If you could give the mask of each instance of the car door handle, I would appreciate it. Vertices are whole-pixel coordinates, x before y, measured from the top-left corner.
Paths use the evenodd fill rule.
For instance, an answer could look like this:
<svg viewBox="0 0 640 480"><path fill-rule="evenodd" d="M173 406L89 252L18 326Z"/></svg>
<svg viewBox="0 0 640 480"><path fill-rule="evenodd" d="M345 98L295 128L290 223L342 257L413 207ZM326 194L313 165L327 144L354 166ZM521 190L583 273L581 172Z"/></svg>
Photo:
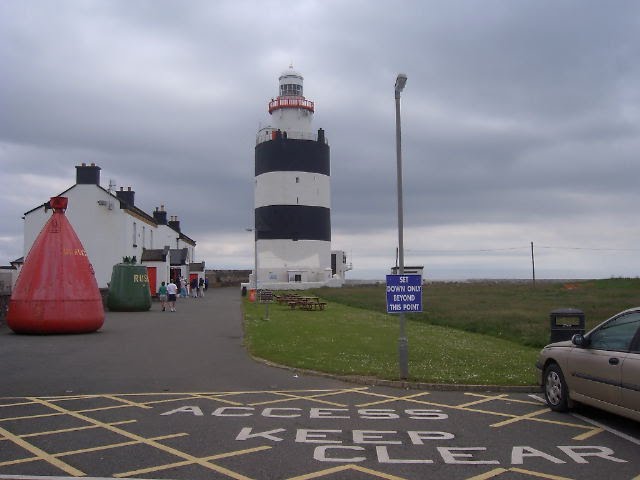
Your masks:
<svg viewBox="0 0 640 480"><path fill-rule="evenodd" d="M609 359L609 364L614 365L618 365L619 363L619 359L615 357L613 357Z"/></svg>

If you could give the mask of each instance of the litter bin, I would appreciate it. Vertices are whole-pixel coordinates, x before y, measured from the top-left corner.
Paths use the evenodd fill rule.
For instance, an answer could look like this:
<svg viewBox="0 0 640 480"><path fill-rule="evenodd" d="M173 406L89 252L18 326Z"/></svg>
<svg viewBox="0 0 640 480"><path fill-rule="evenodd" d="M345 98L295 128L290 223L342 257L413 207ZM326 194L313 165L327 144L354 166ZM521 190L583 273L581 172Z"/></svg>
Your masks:
<svg viewBox="0 0 640 480"><path fill-rule="evenodd" d="M584 334L585 330L585 315L581 310L572 308L565 308L551 311L549 315L550 321L550 343L569 340L577 333Z"/></svg>
<svg viewBox="0 0 640 480"><path fill-rule="evenodd" d="M246 286L242 286L241 291L241 296L243 296L243 297L247 295L247 288Z"/></svg>

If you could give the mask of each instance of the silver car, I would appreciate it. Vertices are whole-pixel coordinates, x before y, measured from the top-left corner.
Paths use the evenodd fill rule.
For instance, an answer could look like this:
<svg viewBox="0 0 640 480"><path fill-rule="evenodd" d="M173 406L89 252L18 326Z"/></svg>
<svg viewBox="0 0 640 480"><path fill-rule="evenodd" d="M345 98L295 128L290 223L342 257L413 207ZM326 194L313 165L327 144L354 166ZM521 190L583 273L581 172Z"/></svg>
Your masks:
<svg viewBox="0 0 640 480"><path fill-rule="evenodd" d="M547 403L552 410L565 411L571 408L574 402L586 404L636 420L640 422L640 306L620 313L602 323L584 335L575 334L571 340L549 344L540 352L537 363L539 382L542 386Z"/></svg>

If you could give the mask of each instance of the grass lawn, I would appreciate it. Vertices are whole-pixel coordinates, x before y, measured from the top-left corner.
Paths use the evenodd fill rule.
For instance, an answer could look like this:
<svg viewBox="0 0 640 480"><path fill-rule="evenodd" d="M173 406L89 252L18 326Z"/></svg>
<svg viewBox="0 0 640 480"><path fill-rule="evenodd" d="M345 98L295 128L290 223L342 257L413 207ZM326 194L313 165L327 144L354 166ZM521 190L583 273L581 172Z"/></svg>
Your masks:
<svg viewBox="0 0 640 480"><path fill-rule="evenodd" d="M384 379L398 379L397 339L398 335L398 317L330 302L325 311L308 311L290 310L288 306L269 305L269 321L261 320L264 315L264 305L245 302L246 343L252 355L288 366L337 374L369 376ZM495 385L533 385L535 381L535 360L538 350L501 339L479 334L458 331L440 326L411 321L406 323L409 342L409 369L411 381L435 383Z"/></svg>
<svg viewBox="0 0 640 480"><path fill-rule="evenodd" d="M423 294L424 313L407 315L407 334L409 341L409 372L411 382L492 385L535 385L535 360L540 347L549 342L549 311L557 308L570 307L582 309L587 316L587 327L593 326L617 312L640 304L640 279L612 279L605 280L563 283L538 282L534 289L530 284L499 282L437 283L426 285ZM275 304L269 306L269 321L262 320L265 305L244 301L246 343L252 355L288 366L343 375L357 375L396 380L398 376L397 341L399 332L398 317L386 314L384 285L315 290L315 294L329 303L325 311L301 311Z"/></svg>

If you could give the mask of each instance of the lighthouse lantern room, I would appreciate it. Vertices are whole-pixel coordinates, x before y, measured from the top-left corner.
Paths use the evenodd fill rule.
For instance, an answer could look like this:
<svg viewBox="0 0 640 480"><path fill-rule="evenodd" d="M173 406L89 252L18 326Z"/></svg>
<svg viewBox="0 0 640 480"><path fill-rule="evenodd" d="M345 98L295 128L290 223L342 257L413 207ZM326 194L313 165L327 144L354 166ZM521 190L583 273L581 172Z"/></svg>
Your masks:
<svg viewBox="0 0 640 480"><path fill-rule="evenodd" d="M338 286L343 285L346 260L344 252L331 252L330 177L330 149L323 129L313 130L312 123L315 105L303 96L303 77L291 67L279 76L279 96L269 102L268 109L273 125L259 129L256 140L254 199L255 268L249 285L254 289L257 271L257 288L282 289L296 289L313 288L325 285Z"/></svg>

